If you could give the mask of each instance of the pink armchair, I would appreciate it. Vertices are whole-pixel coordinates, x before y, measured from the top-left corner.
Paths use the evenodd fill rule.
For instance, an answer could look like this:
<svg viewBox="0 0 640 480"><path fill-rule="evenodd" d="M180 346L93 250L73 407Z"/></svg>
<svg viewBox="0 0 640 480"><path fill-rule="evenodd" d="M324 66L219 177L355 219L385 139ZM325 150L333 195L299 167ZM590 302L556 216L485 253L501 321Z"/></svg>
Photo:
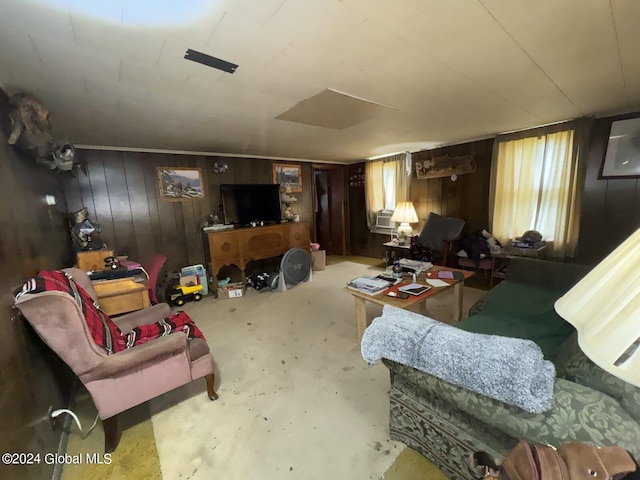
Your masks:
<svg viewBox="0 0 640 480"><path fill-rule="evenodd" d="M117 414L201 377L205 377L209 399L215 400L219 397L214 390L214 364L207 342L202 338L188 339L185 333L178 331L115 353L110 354L95 342L82 310L75 298L67 293L59 291L46 291L38 293L26 293L17 298L15 305L44 341L72 370L90 393L103 423L105 434L105 452L112 452L117 446L119 439ZM139 326L152 324L166 318L170 312L168 304L158 304L149 308L111 319L124 335ZM96 294L86 273L77 268L64 269L90 296L97 303Z"/></svg>

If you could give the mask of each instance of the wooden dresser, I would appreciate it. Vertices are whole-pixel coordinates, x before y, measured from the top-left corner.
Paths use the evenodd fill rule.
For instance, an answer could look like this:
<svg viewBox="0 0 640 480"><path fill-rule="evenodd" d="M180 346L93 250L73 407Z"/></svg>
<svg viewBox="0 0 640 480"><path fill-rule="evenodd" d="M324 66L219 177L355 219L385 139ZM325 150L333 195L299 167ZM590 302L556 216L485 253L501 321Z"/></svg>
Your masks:
<svg viewBox="0 0 640 480"><path fill-rule="evenodd" d="M206 262L210 267L214 280L213 290L217 290L217 276L221 268L228 265L235 265L242 271L243 279L247 263L252 260L259 260L278 256L287 252L291 248L298 247L310 252L310 243L307 223L283 223L283 224L209 232L203 232L203 241Z"/></svg>

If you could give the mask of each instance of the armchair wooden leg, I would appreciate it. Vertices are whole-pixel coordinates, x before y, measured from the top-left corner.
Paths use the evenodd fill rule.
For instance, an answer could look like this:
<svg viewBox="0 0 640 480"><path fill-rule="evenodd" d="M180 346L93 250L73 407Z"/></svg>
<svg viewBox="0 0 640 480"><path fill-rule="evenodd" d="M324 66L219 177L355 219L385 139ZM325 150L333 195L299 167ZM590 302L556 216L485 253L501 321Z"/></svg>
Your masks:
<svg viewBox="0 0 640 480"><path fill-rule="evenodd" d="M215 378L214 374L209 374L205 376L205 378L207 386L208 397L213 401L218 399L218 395L217 394L214 390L214 382Z"/></svg>
<svg viewBox="0 0 640 480"><path fill-rule="evenodd" d="M117 447L119 442L120 436L117 419L117 415L106 419L102 420L105 438L105 453L110 453L114 451Z"/></svg>

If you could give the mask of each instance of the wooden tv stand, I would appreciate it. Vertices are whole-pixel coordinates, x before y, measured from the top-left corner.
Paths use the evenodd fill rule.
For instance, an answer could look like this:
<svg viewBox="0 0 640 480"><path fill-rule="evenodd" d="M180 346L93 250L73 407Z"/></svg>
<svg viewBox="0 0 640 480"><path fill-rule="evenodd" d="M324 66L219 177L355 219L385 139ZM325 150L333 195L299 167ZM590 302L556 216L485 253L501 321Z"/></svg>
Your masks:
<svg viewBox="0 0 640 480"><path fill-rule="evenodd" d="M310 252L310 243L307 223L285 223L275 225L242 228L229 230L203 232L203 242L205 253L205 259L210 268L213 279L213 289L217 292L217 276L222 266L235 265L240 269L244 280L246 266L250 261L269 258L284 254L291 248L298 247Z"/></svg>

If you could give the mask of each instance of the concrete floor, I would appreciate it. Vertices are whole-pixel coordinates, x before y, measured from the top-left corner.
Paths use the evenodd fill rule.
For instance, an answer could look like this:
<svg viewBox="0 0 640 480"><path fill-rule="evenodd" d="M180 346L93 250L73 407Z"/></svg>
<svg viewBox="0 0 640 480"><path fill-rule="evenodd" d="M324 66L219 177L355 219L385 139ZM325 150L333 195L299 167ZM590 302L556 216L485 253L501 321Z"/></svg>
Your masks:
<svg viewBox="0 0 640 480"><path fill-rule="evenodd" d="M388 439L388 370L381 364L369 366L362 359L356 333L353 297L343 290L347 281L359 275L374 273L374 266L345 261L329 264L325 270L313 272L313 280L282 293L247 291L244 298L221 300L208 297L197 303L188 303L184 308L200 327L208 341L219 371L216 385L220 398L214 403L206 397L204 380L198 381L157 398L134 410L141 419L132 418L126 422L123 437L129 435L127 446L114 452L114 461L144 443L145 432L135 437L149 412L162 478L168 479L253 478L288 479L380 479L405 447ZM428 304L429 316L451 323L452 294L445 291ZM87 440L81 441L76 433L71 435L70 448L81 451L90 449L88 441L100 446L103 438L99 427ZM465 287L464 298L465 311L486 292ZM381 308L371 304L367 312L370 320L381 313ZM113 473L101 478L119 478ZM137 468L134 460L129 469Z"/></svg>

